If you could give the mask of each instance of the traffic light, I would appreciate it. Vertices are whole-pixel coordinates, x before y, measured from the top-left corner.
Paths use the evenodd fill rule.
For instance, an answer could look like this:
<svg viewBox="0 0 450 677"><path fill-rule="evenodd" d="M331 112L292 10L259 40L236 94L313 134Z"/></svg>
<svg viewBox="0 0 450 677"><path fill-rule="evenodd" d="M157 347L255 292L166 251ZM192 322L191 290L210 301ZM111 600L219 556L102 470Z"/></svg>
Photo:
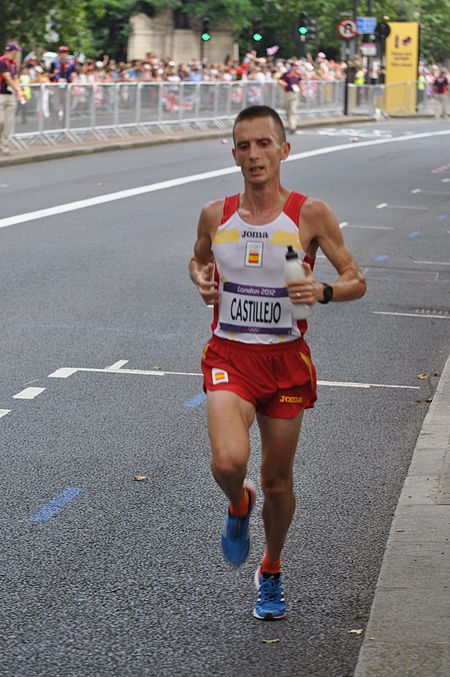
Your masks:
<svg viewBox="0 0 450 677"><path fill-rule="evenodd" d="M248 42L250 42L251 38L250 30L250 26L244 26L240 35L240 38L245 41Z"/></svg>
<svg viewBox="0 0 450 677"><path fill-rule="evenodd" d="M378 22L376 28L375 33L376 37L380 40L382 40L386 39L389 35L391 31L391 29L388 23L384 21L380 21L382 22Z"/></svg>
<svg viewBox="0 0 450 677"><path fill-rule="evenodd" d="M318 23L317 21L313 19L309 19L309 24L308 31L306 35L306 38L308 42L314 42L317 40L318 34Z"/></svg>
<svg viewBox="0 0 450 677"><path fill-rule="evenodd" d="M254 18L253 21L253 30L252 37L256 42L260 42L262 39L262 22L261 18Z"/></svg>
<svg viewBox="0 0 450 677"><path fill-rule="evenodd" d="M306 12L302 12L301 11L299 20L298 33L302 36L307 36L309 29L310 22L308 14Z"/></svg>
<svg viewBox="0 0 450 677"><path fill-rule="evenodd" d="M202 41L206 42L210 40L211 39L210 26L210 20L207 16L202 19L202 28L201 37Z"/></svg>

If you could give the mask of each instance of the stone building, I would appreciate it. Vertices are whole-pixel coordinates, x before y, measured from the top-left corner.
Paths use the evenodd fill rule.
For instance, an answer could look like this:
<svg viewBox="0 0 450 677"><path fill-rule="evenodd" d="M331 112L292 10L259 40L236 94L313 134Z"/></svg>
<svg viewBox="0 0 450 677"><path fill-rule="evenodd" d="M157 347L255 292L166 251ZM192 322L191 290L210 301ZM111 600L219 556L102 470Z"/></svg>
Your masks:
<svg viewBox="0 0 450 677"><path fill-rule="evenodd" d="M169 9L162 9L157 11L152 18L142 12L131 17L130 21L132 28L128 41L127 55L129 60L144 58L148 51L161 57L171 57L176 63L188 61L192 59L198 59L202 56L207 59L209 63L218 62L223 62L228 55L234 59L238 57L238 45L234 42L231 29L224 24L215 24L211 21L211 40L201 43L201 27L199 23L191 22L186 15L180 15Z"/></svg>

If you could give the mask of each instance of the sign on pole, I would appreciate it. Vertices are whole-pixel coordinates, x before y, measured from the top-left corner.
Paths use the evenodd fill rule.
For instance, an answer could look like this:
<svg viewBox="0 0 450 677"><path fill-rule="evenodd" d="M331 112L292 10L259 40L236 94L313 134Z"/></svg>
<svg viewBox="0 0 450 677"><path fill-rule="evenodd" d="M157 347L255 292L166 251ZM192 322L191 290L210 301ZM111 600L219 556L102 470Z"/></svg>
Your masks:
<svg viewBox="0 0 450 677"><path fill-rule="evenodd" d="M387 112L395 113L401 110L415 111L416 105L416 86L412 84L417 80L418 72L419 44L419 24L412 22L389 22L391 31L386 41L385 53L386 67L386 85L391 85L386 88L386 100L385 107Z"/></svg>
<svg viewBox="0 0 450 677"><path fill-rule="evenodd" d="M356 17L357 30L359 34L371 34L375 33L377 23L377 19L374 17Z"/></svg>
<svg viewBox="0 0 450 677"><path fill-rule="evenodd" d="M351 18L345 18L340 20L338 24L338 32L341 38L346 40L350 40L354 38L357 34L357 29L356 22Z"/></svg>

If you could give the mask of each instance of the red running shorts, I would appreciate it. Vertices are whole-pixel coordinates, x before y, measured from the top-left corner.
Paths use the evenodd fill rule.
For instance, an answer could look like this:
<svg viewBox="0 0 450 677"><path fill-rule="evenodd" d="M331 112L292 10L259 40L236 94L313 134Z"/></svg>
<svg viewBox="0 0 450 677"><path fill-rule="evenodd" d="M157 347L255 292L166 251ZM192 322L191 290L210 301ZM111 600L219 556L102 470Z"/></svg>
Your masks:
<svg viewBox="0 0 450 677"><path fill-rule="evenodd" d="M305 340L301 338L286 343L273 345L245 344L213 336L204 348L201 365L204 378L204 391L230 390L253 404L258 412L274 418L293 418L306 408L312 408L317 398L315 368L311 360L309 348Z"/></svg>

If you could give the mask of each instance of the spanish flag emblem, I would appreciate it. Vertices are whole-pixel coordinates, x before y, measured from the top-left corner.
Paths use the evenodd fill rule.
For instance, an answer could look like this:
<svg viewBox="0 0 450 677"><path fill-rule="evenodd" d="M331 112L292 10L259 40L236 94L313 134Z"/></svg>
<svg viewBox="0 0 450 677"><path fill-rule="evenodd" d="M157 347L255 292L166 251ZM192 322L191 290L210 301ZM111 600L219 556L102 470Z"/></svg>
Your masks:
<svg viewBox="0 0 450 677"><path fill-rule="evenodd" d="M212 377L213 385L217 385L221 383L228 383L229 381L228 372L222 369L214 368L212 370Z"/></svg>

